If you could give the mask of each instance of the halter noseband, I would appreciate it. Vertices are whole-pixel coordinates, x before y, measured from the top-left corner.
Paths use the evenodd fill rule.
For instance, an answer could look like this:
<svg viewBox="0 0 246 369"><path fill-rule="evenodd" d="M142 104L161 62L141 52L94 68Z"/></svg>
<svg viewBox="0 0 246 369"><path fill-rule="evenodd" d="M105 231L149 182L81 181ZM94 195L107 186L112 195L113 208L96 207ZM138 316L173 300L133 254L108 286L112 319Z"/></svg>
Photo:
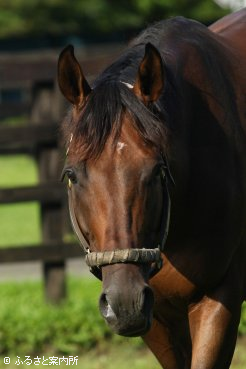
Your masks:
<svg viewBox="0 0 246 369"><path fill-rule="evenodd" d="M103 266L121 263L148 264L153 264L150 271L150 277L154 276L162 267L162 258L160 253L164 251L164 247L168 234L170 218L171 202L167 182L169 178L173 183L173 179L170 173L166 159L161 170L161 177L163 189L164 201L163 212L161 226L161 242L157 248L151 249L142 248L118 249L112 251L94 252L90 252L90 246L83 234L79 226L72 203L72 196L71 192L72 188L72 184L70 179L68 183L68 197L70 217L73 229L80 243L80 244L86 255L85 260L91 271L98 279L102 279L101 267Z"/></svg>

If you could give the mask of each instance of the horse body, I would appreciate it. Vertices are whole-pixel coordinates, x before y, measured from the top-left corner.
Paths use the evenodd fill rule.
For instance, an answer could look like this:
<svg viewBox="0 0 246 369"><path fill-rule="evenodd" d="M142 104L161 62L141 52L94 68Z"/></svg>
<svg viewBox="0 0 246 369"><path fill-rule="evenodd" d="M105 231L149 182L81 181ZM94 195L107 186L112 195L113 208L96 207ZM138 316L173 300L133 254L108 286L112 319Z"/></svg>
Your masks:
<svg viewBox="0 0 246 369"><path fill-rule="evenodd" d="M70 196L79 230L85 236L92 252L122 250L142 247L153 248L160 244L163 237L161 229L166 213L167 196L160 168L164 168L172 205L169 232L162 256L165 265L153 278L149 279L150 265L134 263L108 263L100 268L104 288L100 300L100 310L106 321L117 333L130 336L141 335L165 369L224 369L229 368L235 345L242 301L246 298L246 233L245 229L246 209L246 71L245 67L246 49L243 44L246 28L245 10L237 15L232 15L207 28L198 23L180 17L154 25L133 41L123 56L99 76L91 90L70 48L66 49L60 56L58 74L61 91L75 107L70 114L70 126L66 125L65 132L70 137L68 163L65 170L70 179Z"/></svg>
<svg viewBox="0 0 246 369"><path fill-rule="evenodd" d="M185 46L181 40L183 56L175 52L175 64L181 63L183 70L178 72L186 78L182 89L194 102L192 118L179 119L177 124L187 122L190 126L185 128L192 133L181 156L188 154L186 167L192 172L188 176L188 185L179 179L175 182L183 186L183 202L175 193L171 194L172 202L172 211L170 231L165 250L165 266L150 283L155 292L156 308L154 316L158 317L152 329L144 338L151 348L157 351L157 357L165 363L169 350L171 365L178 365L177 361L184 362L184 357L177 358L181 351L186 354L186 368L228 368L235 342L240 310L240 303L245 295L245 270L246 265L245 252L246 248L245 237L245 182L245 120L239 118L245 116L245 65L232 54L242 68L234 77L235 67L230 72L234 82L237 105L234 109L238 112L228 119L220 117L221 112L214 99L227 105L234 96L226 96L223 103L223 87L219 84L220 91L215 96L211 80L207 80L206 72L198 68L192 41ZM172 151L172 146L176 151L175 141L170 147L170 165L173 169L172 160L176 156ZM159 332L159 348L156 349L157 332ZM205 99L211 110L207 111L204 105ZM193 350L192 365L190 361L191 345ZM185 165L184 158L176 161ZM231 131L239 125L237 133ZM174 168L173 170L174 178L178 178ZM209 45L204 49L209 51ZM161 343L166 342L166 347ZM234 317L229 316L233 312ZM162 322L161 328L158 322ZM242 177L238 177L240 172Z"/></svg>

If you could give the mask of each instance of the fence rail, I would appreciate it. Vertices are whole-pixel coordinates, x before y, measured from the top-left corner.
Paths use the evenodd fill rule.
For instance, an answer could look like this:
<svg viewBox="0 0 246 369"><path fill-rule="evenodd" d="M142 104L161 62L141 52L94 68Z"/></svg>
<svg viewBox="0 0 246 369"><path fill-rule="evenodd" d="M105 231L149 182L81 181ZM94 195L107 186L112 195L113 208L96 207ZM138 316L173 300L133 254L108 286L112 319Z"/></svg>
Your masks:
<svg viewBox="0 0 246 369"><path fill-rule="evenodd" d="M56 243L53 242L40 245L31 245L27 246L13 247L6 249L0 249L0 257L1 263L9 263L31 261L40 261L59 262L65 259L73 257L78 257L84 255L83 250L79 248L77 243Z"/></svg>
<svg viewBox="0 0 246 369"><path fill-rule="evenodd" d="M59 204L63 201L65 196L64 185L61 183L53 182L41 184L34 186L10 188L0 189L0 204L6 204L24 202L30 202L37 201L43 204L54 204L58 203Z"/></svg>
<svg viewBox="0 0 246 369"><path fill-rule="evenodd" d="M52 122L38 125L25 124L20 127L0 127L0 154L7 154L12 152L13 149L15 152L22 151L26 150L27 151L34 147L36 147L39 145L51 146L56 147L58 143L58 134L59 130L58 125Z"/></svg>

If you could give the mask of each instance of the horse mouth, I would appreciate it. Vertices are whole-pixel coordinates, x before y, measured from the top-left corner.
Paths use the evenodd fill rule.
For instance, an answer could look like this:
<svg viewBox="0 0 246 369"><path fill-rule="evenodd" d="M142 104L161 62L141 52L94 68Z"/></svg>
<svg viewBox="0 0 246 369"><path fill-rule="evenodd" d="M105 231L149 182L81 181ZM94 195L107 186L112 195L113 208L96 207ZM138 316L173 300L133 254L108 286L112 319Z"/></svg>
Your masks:
<svg viewBox="0 0 246 369"><path fill-rule="evenodd" d="M107 324L112 330L115 333L122 336L129 337L136 337L145 335L149 330L151 326L152 320L152 315L149 317L126 317L126 318L119 321L109 322L111 321L106 320Z"/></svg>

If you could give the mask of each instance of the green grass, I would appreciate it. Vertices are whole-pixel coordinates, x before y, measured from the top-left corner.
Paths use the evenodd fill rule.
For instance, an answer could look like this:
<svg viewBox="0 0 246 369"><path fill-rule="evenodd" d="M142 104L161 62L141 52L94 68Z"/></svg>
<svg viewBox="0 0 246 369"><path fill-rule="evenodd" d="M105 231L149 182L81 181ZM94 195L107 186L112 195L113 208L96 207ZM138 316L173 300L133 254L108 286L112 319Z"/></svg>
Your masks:
<svg viewBox="0 0 246 369"><path fill-rule="evenodd" d="M69 277L68 282L68 299L60 306L54 306L44 303L42 286L41 282L22 282L17 284L13 282L0 284L1 297L0 312L0 369L5 368L4 357L10 357L12 363L7 367L13 369L17 360L24 361L26 356L30 356L33 361L36 356L47 359L54 356L59 358L78 355L78 364L81 368L90 369L124 369L128 368L135 369L160 368L155 358L145 347L140 339L130 339L113 335L106 326L99 313L97 300L101 289L101 283L94 279L77 279ZM231 369L245 369L246 365L246 337L239 340ZM27 364L17 365L23 369ZM38 367L33 363L30 368ZM59 368L65 368L65 364Z"/></svg>
<svg viewBox="0 0 246 369"><path fill-rule="evenodd" d="M119 345L105 345L95 350L87 352L78 356L77 367L84 369L124 369L128 368L135 369L161 369L159 364L153 355L148 349L132 347L130 342ZM15 363L18 362L17 356L10 355L10 365L4 365L4 356L0 357L0 369L6 368L13 369L17 367ZM42 358L47 359L54 355L46 353L46 354L38 356ZM19 361L25 361L25 355L19 355ZM18 368L27 368L27 364L19 364ZM38 366L32 363L29 367L31 369L37 368ZM65 363L58 368L64 369L68 367ZM34 363L34 359L37 355L30 357ZM58 355L58 360L64 356Z"/></svg>
<svg viewBox="0 0 246 369"><path fill-rule="evenodd" d="M235 351L231 369L245 369L246 367L246 337L245 337L238 339L237 345Z"/></svg>
<svg viewBox="0 0 246 369"><path fill-rule="evenodd" d="M124 369L128 368L135 369L162 369L152 353L148 349L144 348L136 348L131 345L131 341L129 340L128 344L122 344L120 347L115 345L111 346L109 344L106 348L99 350L90 351L83 356L79 356L78 361L81 368L86 369ZM235 353L232 364L230 369L246 369L246 349L245 351L246 342L244 339L243 341L239 341Z"/></svg>
<svg viewBox="0 0 246 369"><path fill-rule="evenodd" d="M242 334L246 335L246 301L245 301L242 306L241 317L241 319L239 327L239 332Z"/></svg>
<svg viewBox="0 0 246 369"><path fill-rule="evenodd" d="M78 356L77 367L84 369L124 369L128 368L135 369L162 369L153 355L148 349L132 347L132 346L130 341L120 345L105 345L95 350L87 352ZM238 342L238 344L231 367L231 369L245 369L246 365L246 355L245 348L246 342ZM16 355L10 355L10 365L4 365L4 356L0 357L0 369L16 369L17 365L15 363L26 360L25 355L19 355L19 361ZM46 353L46 354L38 356L43 360L53 356L54 355ZM69 367L64 363L59 366L60 369L64 369ZM21 364L17 366L22 369L27 368L27 364ZM31 369L37 368L39 366L32 363L29 367ZM29 357L34 362L37 355ZM64 356L60 355L58 358L58 360Z"/></svg>
<svg viewBox="0 0 246 369"><path fill-rule="evenodd" d="M86 369L124 369L128 368L135 369L162 369L153 355L148 349L132 347L130 342L120 345L108 345L92 351L90 351L78 356L77 365L79 368ZM245 369L246 365L245 348L245 342L239 342L231 367L231 369ZM19 355L19 361L16 355L10 355L10 365L4 365L4 356L0 357L0 369L16 369L17 365L14 363L26 360L25 355ZM46 353L46 354L38 356L43 360L53 356L54 355ZM64 369L69 367L64 363L59 366L60 369ZM21 364L17 366L22 369L27 368L27 364ZM39 366L32 363L29 367L31 369L37 368ZM38 355L34 355L29 358L34 362ZM61 354L58 358L58 360L63 357Z"/></svg>
<svg viewBox="0 0 246 369"><path fill-rule="evenodd" d="M5 282L0 284L1 297L0 312L0 355L4 356L13 355L31 355L51 352L57 355L75 355L86 352L108 342L112 343L116 345L120 345L127 340L111 333L99 313L98 306L98 298L101 288L101 283L95 279L76 279L71 277L67 279L67 285L68 295L66 300L58 306L45 303L43 293L43 286L41 282ZM134 339L130 342L137 348L141 346L138 339Z"/></svg>
<svg viewBox="0 0 246 369"><path fill-rule="evenodd" d="M24 245L39 243L41 238L40 231L39 206L38 203L21 203L19 204L9 204L0 206L0 247ZM38 177L37 168L34 160L30 156L25 155L13 156L0 156L0 170L1 174L0 179L0 188L4 188L34 185L38 182Z"/></svg>
<svg viewBox="0 0 246 369"><path fill-rule="evenodd" d="M68 279L68 297L61 305L56 306L45 303L43 293L43 286L41 282L37 282L13 283L15 282L3 283L0 286L1 295L0 314L0 354L6 354L10 352L16 354L25 353L28 355L38 352L43 352L51 348L55 352L62 354L72 354L81 349L89 349L93 347L107 336L111 337L111 333L105 329L105 325L97 310L97 299L100 289L100 284L93 280L80 280Z"/></svg>
<svg viewBox="0 0 246 369"><path fill-rule="evenodd" d="M0 232L1 236L0 241L0 247L11 246L18 246L39 243L41 238L40 232L39 215L39 205L35 203L27 203L23 204L0 205Z"/></svg>
<svg viewBox="0 0 246 369"><path fill-rule="evenodd" d="M26 155L7 155L5 156L0 156L0 166L1 170L0 183L0 187L13 187L22 186L33 185L37 183L38 179L37 167L34 160L30 156Z"/></svg>
<svg viewBox="0 0 246 369"><path fill-rule="evenodd" d="M13 126L11 127L19 126L17 127L26 125L29 120L29 119L28 115L24 115L26 114L19 116L17 116L7 117L3 119L1 119L1 123L0 121L1 126L5 126L8 127Z"/></svg>

